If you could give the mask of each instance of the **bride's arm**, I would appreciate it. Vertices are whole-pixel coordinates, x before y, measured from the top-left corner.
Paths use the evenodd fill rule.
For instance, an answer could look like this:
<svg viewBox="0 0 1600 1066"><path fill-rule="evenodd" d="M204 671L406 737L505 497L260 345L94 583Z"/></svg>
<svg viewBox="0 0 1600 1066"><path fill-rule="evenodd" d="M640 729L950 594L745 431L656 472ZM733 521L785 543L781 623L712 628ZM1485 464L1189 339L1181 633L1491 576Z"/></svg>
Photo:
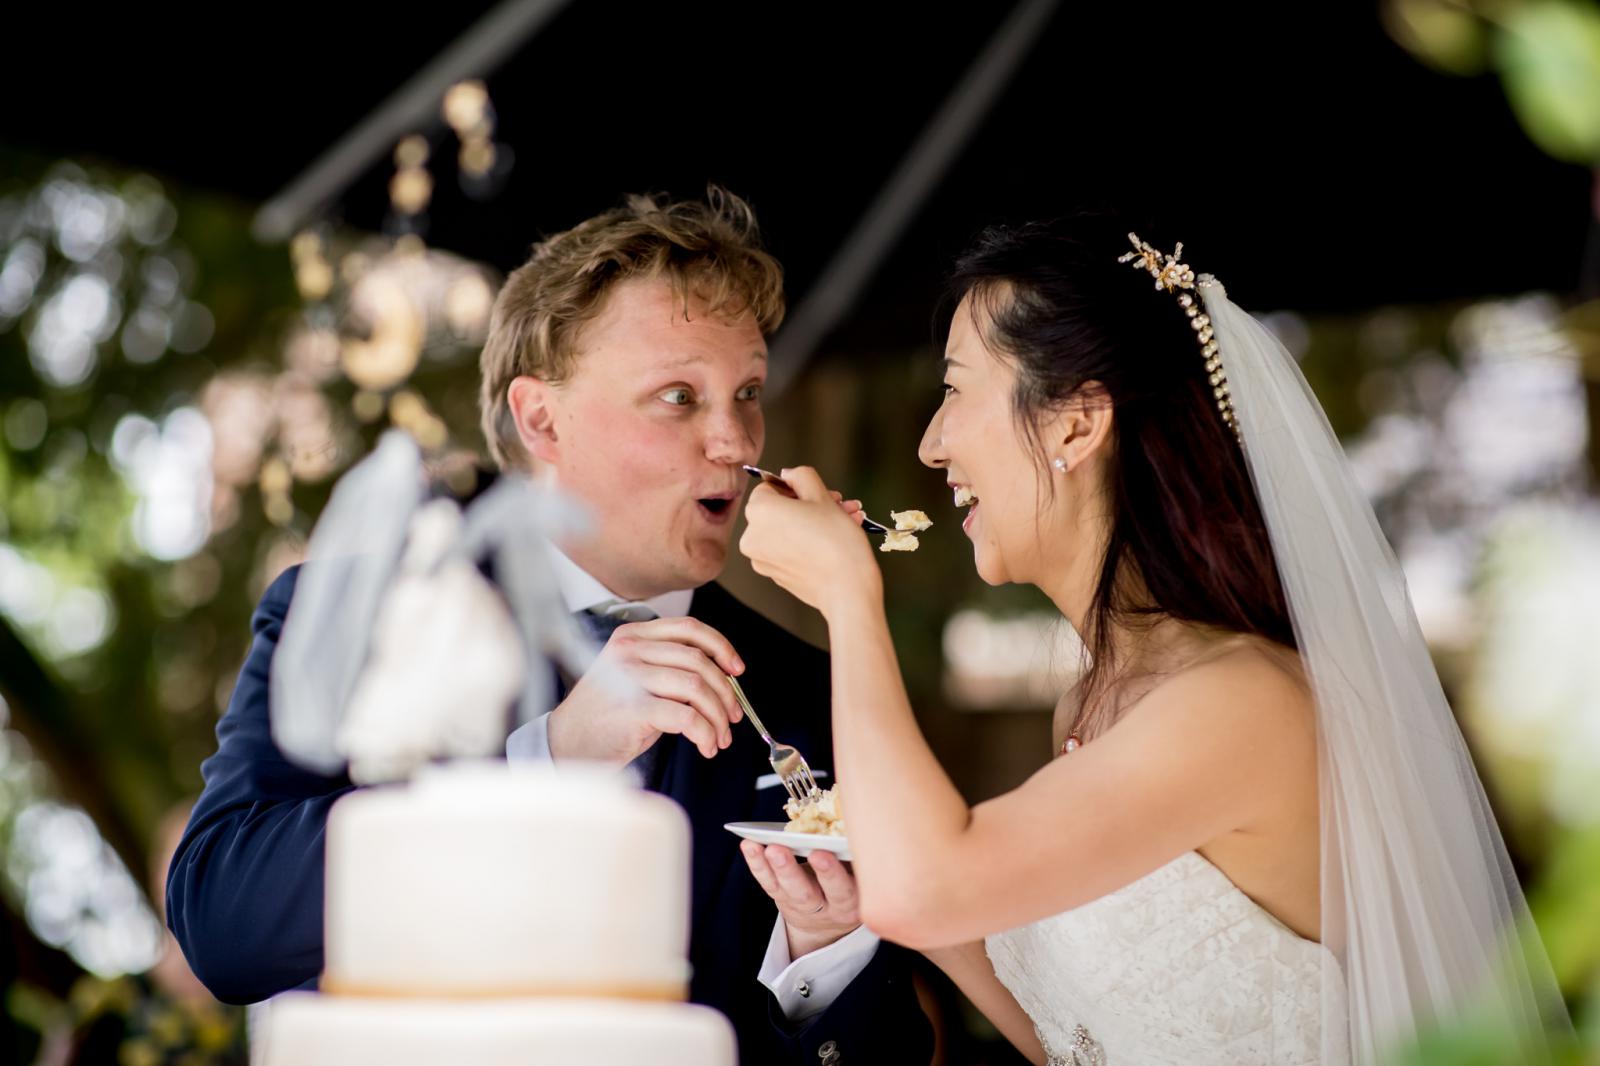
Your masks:
<svg viewBox="0 0 1600 1066"><path fill-rule="evenodd" d="M844 786L846 815L860 888L863 922L892 939L899 939L899 916L939 905L933 898L915 898L937 887L941 878L968 873L950 865L930 878L918 877L925 859L947 855L946 844L968 830L973 813L930 749L913 716L884 614L881 590L841 599L825 613L830 631L835 771ZM919 948L934 946L926 942L910 944Z"/></svg>
<svg viewBox="0 0 1600 1066"><path fill-rule="evenodd" d="M815 471L802 467L782 472L801 500L786 500L766 485L756 487L747 505L747 527L739 547L757 570L823 613L830 630L835 779L844 784L844 799L865 925L884 933L868 906L873 896L881 906L892 901L906 879L895 876L895 867L908 858L918 861L969 824L971 811L927 745L912 714L884 614L881 574L858 527L834 506L808 506L831 498Z"/></svg>
<svg viewBox="0 0 1600 1066"><path fill-rule="evenodd" d="M982 941L975 941L944 948L927 950L924 954L942 970L1014 1047L1036 1066L1044 1066L1047 1058L1031 1021L1007 988L997 978Z"/></svg>
<svg viewBox="0 0 1600 1066"><path fill-rule="evenodd" d="M1253 650L1231 653L1179 674L1142 699L1138 710L1079 750L1040 769L1020 787L971 808L967 805L933 755L912 714L878 595L840 597L829 606L836 772L845 789L845 807L865 923L886 938L921 949L968 941L1087 904L1234 830L1259 826L1279 797L1293 794L1316 770L1315 719L1295 709L1305 693L1288 677Z"/></svg>
<svg viewBox="0 0 1600 1066"><path fill-rule="evenodd" d="M1088 903L1231 831L1257 827L1281 798L1316 773L1315 724L1303 691L1278 668L1253 652L1231 653L1179 674L1142 699L1140 708L1083 748L1044 767L1019 788L970 809L934 757L911 710L884 614L881 575L860 530L836 508L814 472L803 468L785 473L803 499L790 501L761 486L752 494L742 548L756 569L823 613L830 631L835 771L846 790L845 804L864 922L886 938L921 949L970 941Z"/></svg>

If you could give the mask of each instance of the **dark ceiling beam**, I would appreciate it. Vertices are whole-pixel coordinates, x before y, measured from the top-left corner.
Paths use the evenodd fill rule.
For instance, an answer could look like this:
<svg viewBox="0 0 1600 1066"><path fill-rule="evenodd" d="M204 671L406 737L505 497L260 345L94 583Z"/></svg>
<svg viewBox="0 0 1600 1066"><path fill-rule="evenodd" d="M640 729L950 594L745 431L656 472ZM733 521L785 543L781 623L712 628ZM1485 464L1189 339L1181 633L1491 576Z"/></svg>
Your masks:
<svg viewBox="0 0 1600 1066"><path fill-rule="evenodd" d="M773 339L766 392L775 398L794 380L813 353L846 315L978 127L1042 33L1059 0L1020 0L942 103L922 132L822 271L805 298Z"/></svg>

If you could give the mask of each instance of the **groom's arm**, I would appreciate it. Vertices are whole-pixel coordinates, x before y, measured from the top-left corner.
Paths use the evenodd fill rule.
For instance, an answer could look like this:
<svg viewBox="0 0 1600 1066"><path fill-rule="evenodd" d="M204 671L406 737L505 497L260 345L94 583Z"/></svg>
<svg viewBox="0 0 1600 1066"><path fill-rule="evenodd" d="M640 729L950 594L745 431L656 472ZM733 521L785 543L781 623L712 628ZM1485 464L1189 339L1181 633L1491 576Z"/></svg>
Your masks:
<svg viewBox="0 0 1600 1066"><path fill-rule="evenodd" d="M269 586L252 618L253 640L228 708L217 727L218 751L201 766L205 784L171 865L167 883L167 921L196 975L220 1001L251 1003L315 981L323 967L324 835L328 811L334 801L353 787L347 778L318 776L289 763L271 739L268 707L270 667L295 583L296 571L290 570Z"/></svg>

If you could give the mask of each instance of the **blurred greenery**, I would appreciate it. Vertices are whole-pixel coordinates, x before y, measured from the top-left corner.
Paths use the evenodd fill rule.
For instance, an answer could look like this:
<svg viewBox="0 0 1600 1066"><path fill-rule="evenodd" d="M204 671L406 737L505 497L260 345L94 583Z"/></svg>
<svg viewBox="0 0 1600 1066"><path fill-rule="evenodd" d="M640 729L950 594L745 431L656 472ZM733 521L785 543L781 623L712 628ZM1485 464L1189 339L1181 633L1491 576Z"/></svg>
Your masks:
<svg viewBox="0 0 1600 1066"><path fill-rule="evenodd" d="M28 896L34 870L19 843L20 820L56 798L82 808L146 895L153 834L164 813L199 791L201 762L215 748L213 729L247 649L249 614L264 584L297 556L334 480L382 428L349 413L354 388L306 356L307 342L342 326L338 285L325 301L303 302L283 249L262 246L248 233L253 205L170 187L108 165L60 163L0 148L0 355L0 726L0 873L0 897L11 931L0 978L21 1000L68 1002L86 961L59 929L54 943L40 943ZM433 346L411 381L438 402L463 439L475 439L475 379L458 345ZM41 1037L24 1024L0 1029L0 1060L29 1061ZM180 476L196 470L216 476L198 495ZM262 490L289 503L269 518Z"/></svg>
<svg viewBox="0 0 1600 1066"><path fill-rule="evenodd" d="M1492 69L1498 74L1517 117L1530 137L1552 157L1591 166L1600 161L1600 7L1587 0L1386 0L1383 15L1393 37L1432 67L1451 74L1473 76Z"/></svg>
<svg viewBox="0 0 1600 1066"><path fill-rule="evenodd" d="M1384 0L1383 15L1392 37L1428 65L1458 77L1497 73L1512 110L1531 139L1552 157L1593 168L1600 191L1600 6L1589 0ZM1578 1042L1564 1049L1568 1062L1600 1062L1600 879L1600 827L1590 818L1554 818L1535 799L1551 765L1497 749L1479 752L1486 776L1501 786L1498 805L1507 832L1521 837L1530 908L1578 1028ZM1600 330L1595 330L1599 278L1586 278L1588 300L1565 313L1566 331L1583 368L1588 406L1589 494L1600 481ZM1505 1034L1468 1026L1428 1037L1408 1061L1419 1066L1459 1066L1519 1061L1505 1046ZM1593 686L1569 694L1576 698L1565 728L1591 731L1600 711ZM1496 583L1495 562L1506 554L1504 544L1489 546L1479 596ZM1599 199L1590 225L1591 269L1600 227ZM1577 771L1592 783L1594 767ZM1532 595L1522 587L1512 594Z"/></svg>
<svg viewBox="0 0 1600 1066"><path fill-rule="evenodd" d="M66 634L51 631L48 609L28 624L0 617L0 690L10 707L11 723L48 762L64 795L86 807L131 869L143 869L147 833L166 808L198 786L195 757L209 749L217 665L242 655L252 570L262 531L258 508L241 507L234 527L221 532L200 560L162 563L144 553L129 531L136 500L112 458L112 435L123 418L137 413L156 421L195 402L208 381L223 367L277 364L269 345L276 325L292 312L293 292L280 254L249 239L245 206L198 195L174 205L151 179L11 156L3 170L22 179L1 190L0 222L11 257L24 241L44 253L35 299L17 322L0 332L0 397L5 397L8 433L0 446L0 497L4 503L3 543L47 572L61 589L86 589L108 597L114 622L103 641L74 654L49 654ZM87 273L110 280L116 305L129 310L159 301L163 309L207 308L214 324L208 344L184 355L170 348L136 364L111 343L99 345L100 357L84 381L60 385L44 377L28 341L48 297ZM170 237L159 222L144 241L127 230L83 263L63 255L45 199L76 186L125 201L168 203ZM16 433L20 413L42 407L40 432ZM200 269L201 264L230 264L227 270Z"/></svg>
<svg viewBox="0 0 1600 1066"><path fill-rule="evenodd" d="M66 1002L80 978L52 948L27 941L27 875L12 846L19 817L33 804L58 796L86 810L137 884L145 885L152 832L165 811L199 789L199 761L211 750L217 704L244 653L253 585L270 532L256 507L245 505L198 555L170 562L152 558L132 533L139 500L113 455L116 428L135 415L157 423L196 402L209 381L224 368L279 366L272 342L297 305L282 254L248 237L249 207L214 196L174 193L147 177L107 168L56 163L6 150L0 162L0 256L9 284L0 322L0 551L0 688L7 714L8 783L0 810L0 850L10 856L0 890L14 935L0 971L9 985ZM85 298L106 304L86 363L81 345L54 364L46 356L52 302ZM19 1062L29 1038L19 1031L11 1037ZM159 328L154 342L132 331L153 324Z"/></svg>

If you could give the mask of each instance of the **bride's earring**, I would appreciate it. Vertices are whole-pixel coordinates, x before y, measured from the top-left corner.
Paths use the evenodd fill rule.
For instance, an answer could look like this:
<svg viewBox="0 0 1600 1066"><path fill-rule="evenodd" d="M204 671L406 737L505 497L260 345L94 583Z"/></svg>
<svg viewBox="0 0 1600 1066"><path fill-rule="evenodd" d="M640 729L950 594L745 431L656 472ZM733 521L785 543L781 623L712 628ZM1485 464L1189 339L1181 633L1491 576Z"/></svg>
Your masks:
<svg viewBox="0 0 1600 1066"><path fill-rule="evenodd" d="M1052 464L1057 473L1066 473L1068 469L1067 461L1063 457L1058 457L1053 460Z"/></svg>

